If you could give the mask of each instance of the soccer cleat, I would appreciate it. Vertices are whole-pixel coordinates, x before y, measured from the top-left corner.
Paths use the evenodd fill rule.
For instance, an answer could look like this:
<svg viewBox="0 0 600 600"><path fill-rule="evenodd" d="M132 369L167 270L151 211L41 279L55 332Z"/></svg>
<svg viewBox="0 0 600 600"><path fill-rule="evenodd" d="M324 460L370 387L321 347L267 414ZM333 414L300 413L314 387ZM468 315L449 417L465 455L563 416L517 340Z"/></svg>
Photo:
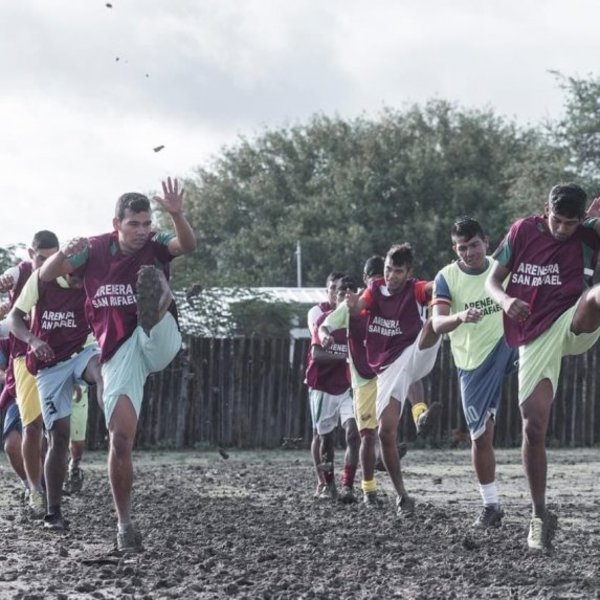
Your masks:
<svg viewBox="0 0 600 600"><path fill-rule="evenodd" d="M425 412L420 415L417 421L416 426L417 435L424 437L430 434L436 424L441 416L442 408L442 404L439 402L433 402Z"/></svg>
<svg viewBox="0 0 600 600"><path fill-rule="evenodd" d="M143 551L142 538L141 534L133 524L130 524L127 528L124 533L117 533L117 551L124 553L137 553Z"/></svg>
<svg viewBox="0 0 600 600"><path fill-rule="evenodd" d="M527 540L528 548L533 551L541 551L550 549L552 545L552 541L557 528L557 517L552 513L546 512L543 518L537 517L533 517L530 522L529 534Z"/></svg>
<svg viewBox="0 0 600 600"><path fill-rule="evenodd" d="M160 303L163 289L159 271L154 266L143 266L138 270L137 287L137 315L138 325L148 334L153 327L157 324L160 319Z"/></svg>
<svg viewBox="0 0 600 600"><path fill-rule="evenodd" d="M45 515L44 520L44 529L49 531L58 532L56 533L64 532L66 528L66 522L60 513L54 513Z"/></svg>
<svg viewBox="0 0 600 600"><path fill-rule="evenodd" d="M334 481L326 484L322 490L319 496L319 500L330 501L334 501L337 497L337 490Z"/></svg>
<svg viewBox="0 0 600 600"><path fill-rule="evenodd" d="M63 487L63 491L66 495L75 494L79 493L82 489L84 478L84 473L82 469L78 466L73 467L69 469L66 480Z"/></svg>
<svg viewBox="0 0 600 600"><path fill-rule="evenodd" d="M351 486L343 486L340 491L338 498L341 502L345 504L349 504L356 503L357 499L354 490Z"/></svg>
<svg viewBox="0 0 600 600"><path fill-rule="evenodd" d="M370 492L365 492L363 495L363 504L366 508L371 509L378 509L382 507L382 503L378 496L376 491L372 491Z"/></svg>
<svg viewBox="0 0 600 600"><path fill-rule="evenodd" d="M41 519L45 517L46 511L46 503L45 498L43 493L34 489L30 490L28 504L29 513L32 519Z"/></svg>
<svg viewBox="0 0 600 600"><path fill-rule="evenodd" d="M397 517L401 518L405 518L413 516L415 511L415 502L413 498L406 495L403 496L398 496L396 502L396 509Z"/></svg>
<svg viewBox="0 0 600 600"><path fill-rule="evenodd" d="M496 527L500 527L504 513L499 504L491 504L483 507L482 511L473 524L473 527L483 529Z"/></svg>

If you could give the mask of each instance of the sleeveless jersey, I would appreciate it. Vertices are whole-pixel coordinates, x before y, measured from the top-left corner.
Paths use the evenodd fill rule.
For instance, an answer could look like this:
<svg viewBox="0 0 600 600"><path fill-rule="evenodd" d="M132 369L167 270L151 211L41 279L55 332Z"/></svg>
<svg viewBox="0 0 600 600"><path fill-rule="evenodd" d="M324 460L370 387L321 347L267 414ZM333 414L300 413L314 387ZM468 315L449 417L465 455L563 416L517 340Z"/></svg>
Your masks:
<svg viewBox="0 0 600 600"><path fill-rule="evenodd" d="M39 296L38 301L31 313L31 332L46 343L53 349L55 356L51 361L44 361L36 357L33 351L29 349L26 359L27 368L34 376L40 369L50 367L71 357L74 353L83 349L91 329L87 321L85 313L85 291L81 289L73 289L59 285L56 281L44 282L38 279L37 283Z"/></svg>
<svg viewBox="0 0 600 600"><path fill-rule="evenodd" d="M170 261L174 258L168 251L167 245L156 240L157 234L153 233L142 248L133 254L122 254L118 244L118 236L117 231L90 238L87 253L84 257L85 263L74 272L83 276L86 295L86 314L101 350L101 362L106 362L131 335L137 326L137 275L141 266L151 265L162 270L168 278ZM174 304L171 309L176 319Z"/></svg>
<svg viewBox="0 0 600 600"><path fill-rule="evenodd" d="M479 366L496 346L503 334L502 313L500 306L491 299L485 289L485 282L494 264L492 257L487 257L487 266L482 273L470 273L460 268L458 261L450 264L443 268L437 275L434 283L433 304L447 304L450 308L450 314L455 314L471 308L480 309L483 315L481 320L476 323L463 323L453 331L448 333L451 343L452 354L457 367L464 370L473 370Z"/></svg>
<svg viewBox="0 0 600 600"><path fill-rule="evenodd" d="M317 362L313 360L312 353L309 353L308 364L306 372L306 380L309 387L332 395L338 395L344 393L350 386L348 370L348 366L346 360L342 360L331 362ZM325 350L332 354L346 358L348 354L347 338L345 329L340 329L331 333L335 343L329 348ZM323 313L316 321L315 333L310 344L320 346L320 342L317 334L318 328L325 319L328 313Z"/></svg>
<svg viewBox="0 0 600 600"><path fill-rule="evenodd" d="M383 279L372 281L361 297L365 302L369 317L366 338L367 359L372 369L378 374L399 357L405 349L412 345L419 335L423 325L422 314L422 307L427 304L425 293L426 282L411 278L407 280L401 292L397 294L390 294Z"/></svg>
<svg viewBox="0 0 600 600"><path fill-rule="evenodd" d="M529 303L531 314L527 320L519 323L504 314L504 330L508 346L515 347L526 344L536 338L547 329L567 310L577 302L585 288L590 285L596 264L600 240L593 228L594 220L578 226L574 233L565 241L557 241L548 230L544 218L537 215L516 221L494 255L499 264L510 270L506 293Z"/></svg>

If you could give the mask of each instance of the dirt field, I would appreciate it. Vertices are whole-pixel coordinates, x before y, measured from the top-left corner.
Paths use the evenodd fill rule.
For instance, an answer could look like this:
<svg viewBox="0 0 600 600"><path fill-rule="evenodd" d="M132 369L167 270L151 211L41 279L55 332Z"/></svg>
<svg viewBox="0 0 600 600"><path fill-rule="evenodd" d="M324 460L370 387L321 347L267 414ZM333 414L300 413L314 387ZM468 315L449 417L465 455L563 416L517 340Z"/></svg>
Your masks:
<svg viewBox="0 0 600 600"><path fill-rule="evenodd" d="M498 483L507 515L503 527L489 533L475 533L469 527L480 507L468 450L425 450L410 452L403 462L407 485L419 502L416 516L410 521L395 521L388 477L379 473L380 488L387 492L385 507L379 511L366 511L361 505L321 504L313 502L313 475L308 451L232 452L226 461L217 452L137 453L135 511L147 551L140 555L121 558L111 555L115 525L102 453L86 455L86 484L80 496L65 499L65 512L71 526L69 532L59 536L46 533L39 522L30 522L22 516L15 480L4 461L0 462L0 478L5 491L0 501L0 598L44 599L55 598L376 598L439 599L460 598L600 598L599 451L595 450L550 451L549 502L558 513L560 526L551 555L531 556L526 549L528 514L527 492L517 450L498 452Z"/></svg>

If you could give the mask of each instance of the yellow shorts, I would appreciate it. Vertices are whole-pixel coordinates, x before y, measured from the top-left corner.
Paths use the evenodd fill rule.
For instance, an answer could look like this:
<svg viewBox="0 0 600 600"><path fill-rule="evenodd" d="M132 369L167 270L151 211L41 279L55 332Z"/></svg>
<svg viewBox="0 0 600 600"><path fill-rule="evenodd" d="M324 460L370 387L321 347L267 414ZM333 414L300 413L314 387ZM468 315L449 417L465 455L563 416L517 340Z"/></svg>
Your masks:
<svg viewBox="0 0 600 600"><path fill-rule="evenodd" d="M373 378L363 385L353 389L354 397L354 410L356 417L357 426L359 431L366 429L376 429L378 425L376 417L377 380Z"/></svg>
<svg viewBox="0 0 600 600"><path fill-rule="evenodd" d="M81 388L81 396L78 402L73 398L72 406L72 410L70 418L70 441L77 442L85 441L88 416L88 386L84 385Z"/></svg>
<svg viewBox="0 0 600 600"><path fill-rule="evenodd" d="M41 416L41 408L37 386L35 377L27 370L24 356L13 359L13 369L16 385L16 389L17 403L23 426L27 426Z"/></svg>
<svg viewBox="0 0 600 600"><path fill-rule="evenodd" d="M519 404L523 403L533 392L537 384L544 379L549 379L552 385L554 397L557 388L561 365L562 357L569 355L576 355L584 353L594 345L600 336L600 329L590 333L574 334L571 330L571 324L577 308L578 303L565 312L543 333L531 342L519 348Z"/></svg>

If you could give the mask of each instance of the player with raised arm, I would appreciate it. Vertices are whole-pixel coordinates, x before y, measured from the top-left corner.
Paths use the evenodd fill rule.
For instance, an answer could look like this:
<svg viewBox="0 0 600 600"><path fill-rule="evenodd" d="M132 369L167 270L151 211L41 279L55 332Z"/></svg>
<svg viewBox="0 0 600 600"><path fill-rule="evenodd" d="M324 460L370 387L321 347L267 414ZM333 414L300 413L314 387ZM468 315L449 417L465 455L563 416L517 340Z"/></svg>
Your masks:
<svg viewBox="0 0 600 600"><path fill-rule="evenodd" d="M194 250L196 246L195 234L183 213L184 191L175 180L168 179L162 183L163 196L154 198L170 216L175 233L155 232L152 228L152 213L149 198L139 193L124 193L117 201L112 232L86 239L80 238L65 245L42 270L41 279L48 281L66 273L77 271L83 278L88 318L101 350L102 375L104 383L104 409L110 444L108 463L109 476L117 517L117 549L124 552L134 552L142 549L141 535L131 518L131 496L133 481L132 451L143 397L144 384L149 373L163 370L174 358L181 347L181 336L177 322L175 304L168 284L169 264L175 257Z"/></svg>
<svg viewBox="0 0 600 600"><path fill-rule="evenodd" d="M523 218L514 223L494 255L496 262L485 284L490 295L504 310L504 331L508 345L519 349L519 401L523 426L522 458L529 485L532 503L532 514L527 542L530 549L538 551L550 546L556 523L556 516L546 511L546 487L547 465L545 442L551 408L559 379L562 356L584 353L595 344L600 334L600 285L591 285L600 244L600 198L596 198L586 213L587 195L581 187L572 183L555 185L551 190L542 215Z"/></svg>

